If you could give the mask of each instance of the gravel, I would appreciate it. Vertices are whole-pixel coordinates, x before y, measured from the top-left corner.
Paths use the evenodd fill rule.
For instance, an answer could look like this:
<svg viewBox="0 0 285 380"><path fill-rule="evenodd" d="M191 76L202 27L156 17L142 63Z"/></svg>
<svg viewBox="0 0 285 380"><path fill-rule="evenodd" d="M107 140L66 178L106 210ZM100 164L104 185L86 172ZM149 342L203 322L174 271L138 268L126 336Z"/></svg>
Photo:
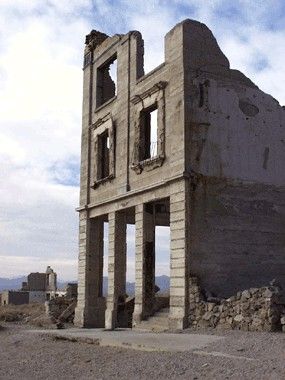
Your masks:
<svg viewBox="0 0 285 380"><path fill-rule="evenodd" d="M43 336L27 333L29 326L6 323L0 333L0 380L19 379L23 380L44 379L152 379L245 379L272 380L285 379L285 333L251 333L238 331L222 332L199 331L203 333L209 333L222 335L226 338L210 345L205 349L192 352L174 353L148 352L117 348L103 347L92 344L59 340L47 336Z"/></svg>

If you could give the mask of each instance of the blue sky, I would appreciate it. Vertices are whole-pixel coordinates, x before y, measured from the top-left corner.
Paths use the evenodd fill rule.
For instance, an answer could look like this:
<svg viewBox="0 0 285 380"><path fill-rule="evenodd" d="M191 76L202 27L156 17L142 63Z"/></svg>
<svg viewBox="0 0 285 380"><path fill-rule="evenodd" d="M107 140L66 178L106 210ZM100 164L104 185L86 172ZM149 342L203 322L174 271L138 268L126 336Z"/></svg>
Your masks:
<svg viewBox="0 0 285 380"><path fill-rule="evenodd" d="M233 2L226 0L197 1L191 0L117 0L0 0L0 162L1 167L0 188L0 277L8 277L46 269L46 265L52 265L62 279L75 279L77 271L77 215L74 210L78 203L78 191L81 123L82 77L82 60L84 37L92 29L100 30L108 34L125 33L131 30L141 30L145 43L145 72L152 69L164 60L163 37L177 23L186 18L192 18L207 24L214 34L220 46L229 59L232 67L241 70L248 76L264 91L276 98L281 104L285 105L285 73L284 69L285 55L285 2L281 0L246 0ZM168 233L160 230L159 264L158 273L167 273L167 258ZM129 275L133 279L134 257L130 254ZM130 235L130 251L135 243L132 230Z"/></svg>

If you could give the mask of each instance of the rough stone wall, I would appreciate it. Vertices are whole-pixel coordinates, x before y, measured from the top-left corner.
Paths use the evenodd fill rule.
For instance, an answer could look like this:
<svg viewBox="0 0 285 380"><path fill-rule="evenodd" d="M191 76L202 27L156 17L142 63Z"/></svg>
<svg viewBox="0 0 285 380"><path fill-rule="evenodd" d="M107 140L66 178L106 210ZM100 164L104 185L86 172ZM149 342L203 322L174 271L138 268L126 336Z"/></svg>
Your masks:
<svg viewBox="0 0 285 380"><path fill-rule="evenodd" d="M258 288L251 288L247 290L241 291L227 299L219 299L208 294L208 298L203 294L196 278L191 278L189 288L189 299L190 303L189 310L189 318L190 326L197 328L202 327L217 327L225 329L237 329L247 331L279 331L283 329L282 325L285 321L283 316L285 313L285 300L281 292L279 287L273 284L269 286Z"/></svg>

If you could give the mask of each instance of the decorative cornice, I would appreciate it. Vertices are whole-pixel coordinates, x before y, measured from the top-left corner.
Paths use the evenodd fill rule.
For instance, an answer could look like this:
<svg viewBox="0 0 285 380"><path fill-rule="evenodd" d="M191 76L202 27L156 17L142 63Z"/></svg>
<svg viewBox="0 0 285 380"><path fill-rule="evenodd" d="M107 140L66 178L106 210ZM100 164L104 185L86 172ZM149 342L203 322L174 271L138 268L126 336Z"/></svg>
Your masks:
<svg viewBox="0 0 285 380"><path fill-rule="evenodd" d="M168 82L164 81L160 81L156 83L152 86L152 87L140 94L132 97L131 102L134 104L136 104L143 100L149 96L160 90L165 88L167 86Z"/></svg>
<svg viewBox="0 0 285 380"><path fill-rule="evenodd" d="M108 113L101 118L100 118L94 123L90 126L90 129L96 129L101 125L108 121L110 118L112 121L112 117L110 112L108 112Z"/></svg>

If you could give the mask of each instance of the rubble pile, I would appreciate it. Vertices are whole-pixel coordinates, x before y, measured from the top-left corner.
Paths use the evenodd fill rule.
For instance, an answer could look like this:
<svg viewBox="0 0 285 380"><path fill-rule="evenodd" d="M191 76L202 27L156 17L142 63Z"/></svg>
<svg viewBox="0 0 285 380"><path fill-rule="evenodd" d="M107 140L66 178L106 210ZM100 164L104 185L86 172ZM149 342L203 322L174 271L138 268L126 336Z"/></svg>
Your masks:
<svg viewBox="0 0 285 380"><path fill-rule="evenodd" d="M204 296L197 279L193 276L190 280L189 291L189 318L190 326L198 328L201 327L217 327L225 329L237 329L247 331L285 331L285 302L280 288L272 281L269 287L253 288L239 292L235 295L227 299L221 299L210 295Z"/></svg>
<svg viewBox="0 0 285 380"><path fill-rule="evenodd" d="M67 299L64 297L57 297L45 302L46 314L53 322L57 321L62 314L69 307L72 302L72 300ZM74 315L73 314L70 318L70 322L72 322L74 317Z"/></svg>

